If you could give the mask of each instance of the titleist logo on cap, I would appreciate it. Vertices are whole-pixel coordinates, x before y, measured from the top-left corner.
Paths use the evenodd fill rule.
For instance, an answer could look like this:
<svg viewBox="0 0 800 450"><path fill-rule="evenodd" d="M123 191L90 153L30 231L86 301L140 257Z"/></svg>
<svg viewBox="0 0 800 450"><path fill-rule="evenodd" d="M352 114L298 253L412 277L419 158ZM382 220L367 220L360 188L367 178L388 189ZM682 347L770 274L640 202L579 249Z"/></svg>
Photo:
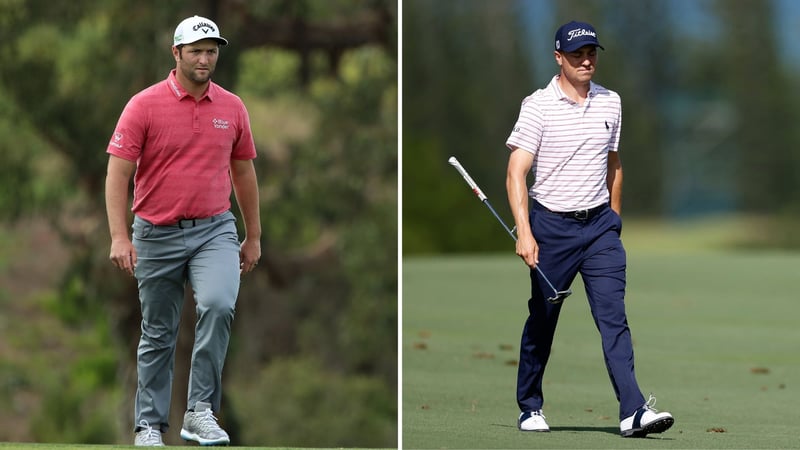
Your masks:
<svg viewBox="0 0 800 450"><path fill-rule="evenodd" d="M598 40L595 28L589 23L572 21L559 27L555 35L555 49L559 51L570 52L576 51L583 46L591 45L603 49Z"/></svg>
<svg viewBox="0 0 800 450"><path fill-rule="evenodd" d="M588 30L581 28L582 29L577 29L568 31L568 36L567 40L569 41L576 37L589 36L596 38L597 37L596 32L589 30Z"/></svg>

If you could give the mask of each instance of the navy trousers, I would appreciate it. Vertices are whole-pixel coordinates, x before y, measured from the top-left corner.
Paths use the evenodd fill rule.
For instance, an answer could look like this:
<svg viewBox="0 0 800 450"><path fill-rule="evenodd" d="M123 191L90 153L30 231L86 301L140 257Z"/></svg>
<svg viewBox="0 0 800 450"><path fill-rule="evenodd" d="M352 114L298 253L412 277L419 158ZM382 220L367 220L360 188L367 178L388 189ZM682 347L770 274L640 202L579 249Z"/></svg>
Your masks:
<svg viewBox="0 0 800 450"><path fill-rule="evenodd" d="M577 275L581 274L593 318L601 336L603 353L608 373L619 404L620 421L631 415L646 402L635 379L633 346L626 316L624 301L626 281L626 255L620 237L622 227L620 215L607 207L586 220L565 217L546 210L534 201L529 215L533 232L539 246L539 267L558 290L567 289ZM541 409L544 401L542 382L562 304L553 305L545 300L554 294L535 269L530 271L531 283L531 297L528 302L529 313L522 334L517 384L517 400L521 411L535 411Z"/></svg>

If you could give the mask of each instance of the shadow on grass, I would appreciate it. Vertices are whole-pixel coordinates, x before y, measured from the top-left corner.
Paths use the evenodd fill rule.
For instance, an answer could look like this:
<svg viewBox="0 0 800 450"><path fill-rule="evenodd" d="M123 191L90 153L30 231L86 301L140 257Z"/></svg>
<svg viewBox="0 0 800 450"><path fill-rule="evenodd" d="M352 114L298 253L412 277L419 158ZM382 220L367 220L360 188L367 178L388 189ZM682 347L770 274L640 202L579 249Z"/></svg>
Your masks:
<svg viewBox="0 0 800 450"><path fill-rule="evenodd" d="M595 427L591 426L557 426L555 427L551 427L551 432L598 432L612 434L617 436L621 435L618 427L607 427L599 426Z"/></svg>
<svg viewBox="0 0 800 450"><path fill-rule="evenodd" d="M620 435L620 431L618 427L603 427L581 426L567 426L565 427L551 427L551 432L595 432L606 433L618 436L622 439L631 440L673 440L673 438L665 438L660 434L651 434L644 437L636 437L622 438Z"/></svg>
<svg viewBox="0 0 800 450"><path fill-rule="evenodd" d="M611 434L616 436L620 436L620 432L618 427L609 427L599 426L595 427L589 426L557 426L555 427L550 427L550 432L595 432ZM634 440L641 439L674 440L671 438L665 438L659 434L652 434L642 438L626 438ZM517 426L505 424L493 424L491 426L517 429ZM535 432L527 432L530 433L537 433Z"/></svg>

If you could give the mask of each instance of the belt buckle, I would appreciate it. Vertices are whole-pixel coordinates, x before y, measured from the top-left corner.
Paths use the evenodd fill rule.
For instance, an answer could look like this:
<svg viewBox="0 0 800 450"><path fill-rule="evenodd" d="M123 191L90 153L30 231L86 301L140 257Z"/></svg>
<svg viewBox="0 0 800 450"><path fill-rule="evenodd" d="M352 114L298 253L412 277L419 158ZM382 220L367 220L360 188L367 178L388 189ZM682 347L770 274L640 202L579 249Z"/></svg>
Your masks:
<svg viewBox="0 0 800 450"><path fill-rule="evenodd" d="M178 227L181 229L187 228L191 228L196 226L196 219L180 219L178 222ZM188 222L187 223L184 227L184 222ZM190 223L192 224L190 226L189 222Z"/></svg>
<svg viewBox="0 0 800 450"><path fill-rule="evenodd" d="M589 210L587 209L583 209L585 210L578 210L573 212L573 217L577 220L587 220L589 215Z"/></svg>

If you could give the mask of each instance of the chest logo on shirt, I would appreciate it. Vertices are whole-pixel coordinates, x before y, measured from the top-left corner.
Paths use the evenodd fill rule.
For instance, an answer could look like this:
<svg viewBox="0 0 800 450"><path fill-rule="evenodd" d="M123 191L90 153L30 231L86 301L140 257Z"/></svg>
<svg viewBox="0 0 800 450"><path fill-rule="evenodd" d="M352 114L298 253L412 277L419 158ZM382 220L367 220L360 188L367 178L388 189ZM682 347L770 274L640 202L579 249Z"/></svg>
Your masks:
<svg viewBox="0 0 800 450"><path fill-rule="evenodd" d="M221 129L229 129L230 125L229 121L227 121L222 119L214 118L212 121L214 128Z"/></svg>

